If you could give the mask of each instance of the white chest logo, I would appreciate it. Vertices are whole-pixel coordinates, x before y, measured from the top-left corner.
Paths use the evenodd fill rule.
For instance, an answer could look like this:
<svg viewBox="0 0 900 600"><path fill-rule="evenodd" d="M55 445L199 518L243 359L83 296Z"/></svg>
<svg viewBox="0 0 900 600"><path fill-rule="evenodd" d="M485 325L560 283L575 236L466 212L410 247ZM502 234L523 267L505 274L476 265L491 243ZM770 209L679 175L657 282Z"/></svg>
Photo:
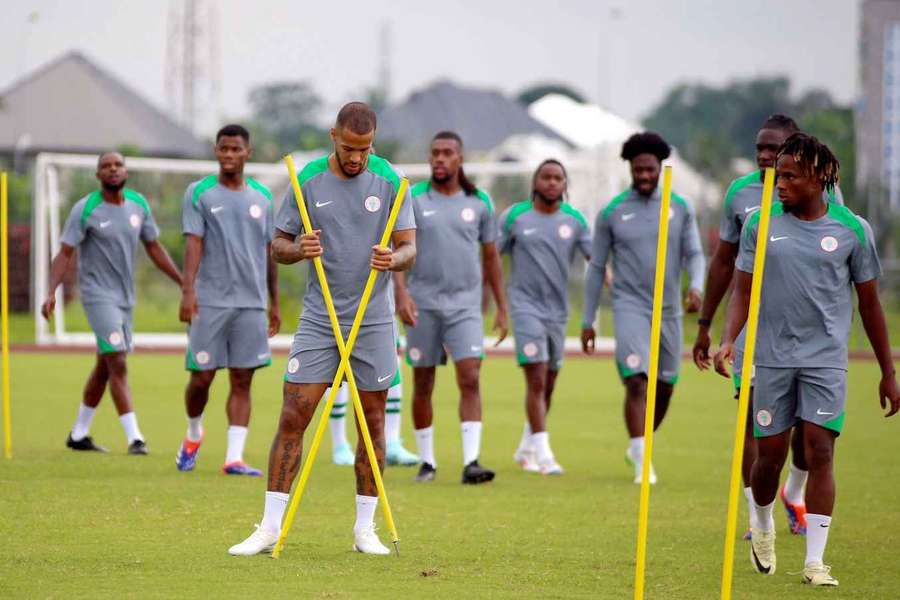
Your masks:
<svg viewBox="0 0 900 600"><path fill-rule="evenodd" d="M566 224L561 224L558 230L559 237L563 239L568 239L572 237L573 233L572 227Z"/></svg>
<svg viewBox="0 0 900 600"><path fill-rule="evenodd" d="M250 206L249 211L250 216L255 219L259 219L262 215L262 210L259 205L255 204Z"/></svg>
<svg viewBox="0 0 900 600"><path fill-rule="evenodd" d="M381 205L381 200L376 196L370 196L365 199L364 205L367 211L374 213L380 209Z"/></svg>
<svg viewBox="0 0 900 600"><path fill-rule="evenodd" d="M826 236L822 238L820 244L821 248L827 252L831 252L835 251L838 247L838 242L835 237L831 236Z"/></svg>
<svg viewBox="0 0 900 600"><path fill-rule="evenodd" d="M475 220L475 211L471 208L464 208L461 212L461 217L463 221L467 222L471 222Z"/></svg>
<svg viewBox="0 0 900 600"><path fill-rule="evenodd" d="M129 219L130 225L135 229L140 227L141 223L141 218L136 214L132 214Z"/></svg>
<svg viewBox="0 0 900 600"><path fill-rule="evenodd" d="M624 223L632 219L636 216L636 213L628 213L622 215L621 219Z"/></svg>

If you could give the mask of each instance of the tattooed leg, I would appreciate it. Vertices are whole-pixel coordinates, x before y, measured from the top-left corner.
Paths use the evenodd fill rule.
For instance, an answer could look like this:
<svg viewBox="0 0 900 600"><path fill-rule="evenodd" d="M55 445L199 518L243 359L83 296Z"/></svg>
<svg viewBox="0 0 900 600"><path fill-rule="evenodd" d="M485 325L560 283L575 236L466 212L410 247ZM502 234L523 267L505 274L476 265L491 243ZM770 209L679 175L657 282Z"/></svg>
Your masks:
<svg viewBox="0 0 900 600"><path fill-rule="evenodd" d="M303 435L315 412L317 406L328 384L297 384L285 382L283 389L283 405L278 428L270 453L267 490L288 493L299 468L303 444Z"/></svg>
<svg viewBox="0 0 900 600"><path fill-rule="evenodd" d="M384 414L388 390L372 392L360 390L359 395L374 448L380 472L383 473L385 464ZM357 494L370 497L379 496L369 459L357 419L358 440L355 464L357 487Z"/></svg>

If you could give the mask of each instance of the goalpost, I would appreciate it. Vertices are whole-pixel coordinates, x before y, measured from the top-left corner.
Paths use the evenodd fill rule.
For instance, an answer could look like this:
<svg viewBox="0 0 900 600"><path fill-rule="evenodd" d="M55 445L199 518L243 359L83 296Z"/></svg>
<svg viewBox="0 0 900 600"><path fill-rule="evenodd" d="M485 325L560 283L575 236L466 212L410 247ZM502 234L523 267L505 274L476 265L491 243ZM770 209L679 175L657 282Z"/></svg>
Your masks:
<svg viewBox="0 0 900 600"><path fill-rule="evenodd" d="M32 213L32 259L31 263L32 308L35 319L35 340L38 345L80 347L94 347L95 339L91 331L74 331L67 324L63 299L63 285L56 289L57 309L54 313L52 326L40 316L41 304L47 295L50 260L60 249L61 226L72 205L91 189L96 189L96 155L41 153L35 159ZM181 196L189 182L218 171L217 161L178 159L127 157L130 185L147 197L163 233L177 232L180 244L181 230L180 218ZM505 162L466 162L466 173L497 200L509 203L527 196L531 176L539 161ZM597 199L609 198L620 182L610 182L599 170L595 161L582 160L566 162L572 182L570 200L591 222L599 207ZM172 329L166 332L142 330L138 321L133 345L145 348L179 349L187 347L187 336L172 310ZM289 184L287 171L281 163L247 163L244 173L259 180L272 190L277 209ZM430 176L429 166L424 163L395 165L413 182ZM271 340L272 349L289 349L292 338L291 333L281 333ZM614 348L612 338L597 338L597 351L608 352ZM140 278L137 283L137 304L154 300L145 296ZM576 338L567 338L566 351L580 351L580 341ZM321 153L294 154L298 165L316 157ZM512 335L498 347L501 351L512 352ZM178 291L169 289L170 302L177 297ZM577 268L572 272L575 279L583 276ZM494 340L486 339L486 347L492 347ZM286 318L284 331L292 329Z"/></svg>

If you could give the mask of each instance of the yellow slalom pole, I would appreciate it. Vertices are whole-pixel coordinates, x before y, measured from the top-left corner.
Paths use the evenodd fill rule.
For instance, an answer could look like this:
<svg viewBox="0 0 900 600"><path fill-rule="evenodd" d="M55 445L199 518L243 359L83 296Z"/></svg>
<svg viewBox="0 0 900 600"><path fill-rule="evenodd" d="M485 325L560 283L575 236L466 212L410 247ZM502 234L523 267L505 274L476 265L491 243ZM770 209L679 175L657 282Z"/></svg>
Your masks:
<svg viewBox="0 0 900 600"><path fill-rule="evenodd" d="M8 186L7 173L3 172L0 176L0 295L2 295L2 309L0 309L0 321L2 321L2 379L4 438L4 454L7 459L12 459L11 423L10 393L9 342L9 319L8 315L9 297L8 272Z"/></svg>
<svg viewBox="0 0 900 600"><path fill-rule="evenodd" d="M647 536L649 513L650 481L650 469L652 457L654 432L655 408L657 389L660 338L668 241L668 231L671 196L672 166L664 166L663 187L660 208L653 304L652 312L648 377L644 430L644 451L640 494L637 550L634 593L635 600L642 600L644 596Z"/></svg>
<svg viewBox="0 0 900 600"><path fill-rule="evenodd" d="M287 512L280 536L273 551L273 558L279 558L285 539L294 519L320 445L338 389L345 372L353 400L376 485L382 502L382 510L396 549L399 555L399 540L366 422L363 414L355 379L349 361L353 347L378 274L375 270L371 269L346 345L341 332L321 259L316 256L314 263L341 358L306 460L303 466L298 484ZM293 158L288 155L284 159L288 169L301 218L306 231L313 231L299 183ZM408 188L408 180L403 178L380 243L383 247L388 243Z"/></svg>
<svg viewBox="0 0 900 600"><path fill-rule="evenodd" d="M750 299L745 331L745 341L740 389L732 459L723 566L721 586L721 600L730 600L732 588L734 550L741 478L741 467L743 455L746 423L751 389L759 311L764 272L771 209L775 177L774 168L766 168L754 260Z"/></svg>

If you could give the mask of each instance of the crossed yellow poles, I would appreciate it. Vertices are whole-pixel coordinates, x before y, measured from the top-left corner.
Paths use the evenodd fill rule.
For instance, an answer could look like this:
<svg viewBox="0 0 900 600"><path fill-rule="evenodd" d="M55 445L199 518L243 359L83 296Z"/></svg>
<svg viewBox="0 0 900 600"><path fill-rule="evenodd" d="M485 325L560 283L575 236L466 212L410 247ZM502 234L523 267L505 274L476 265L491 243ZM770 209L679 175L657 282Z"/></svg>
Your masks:
<svg viewBox="0 0 900 600"><path fill-rule="evenodd" d="M350 357L378 275L374 268L370 272L348 338L345 343L340 327L321 258L316 256L313 261L341 358L340 363L335 375L296 488L288 509L282 529L272 554L273 558L279 557L298 508L313 465L339 388L345 374L355 410L358 425L362 435L381 503L384 517L396 551L399 557L399 539L393 519L356 383L350 363ZM288 169L293 190L305 232L313 230L298 178L294 159L289 155L284 158ZM402 178L400 185L379 244L385 247L388 243L408 189L408 179Z"/></svg>

